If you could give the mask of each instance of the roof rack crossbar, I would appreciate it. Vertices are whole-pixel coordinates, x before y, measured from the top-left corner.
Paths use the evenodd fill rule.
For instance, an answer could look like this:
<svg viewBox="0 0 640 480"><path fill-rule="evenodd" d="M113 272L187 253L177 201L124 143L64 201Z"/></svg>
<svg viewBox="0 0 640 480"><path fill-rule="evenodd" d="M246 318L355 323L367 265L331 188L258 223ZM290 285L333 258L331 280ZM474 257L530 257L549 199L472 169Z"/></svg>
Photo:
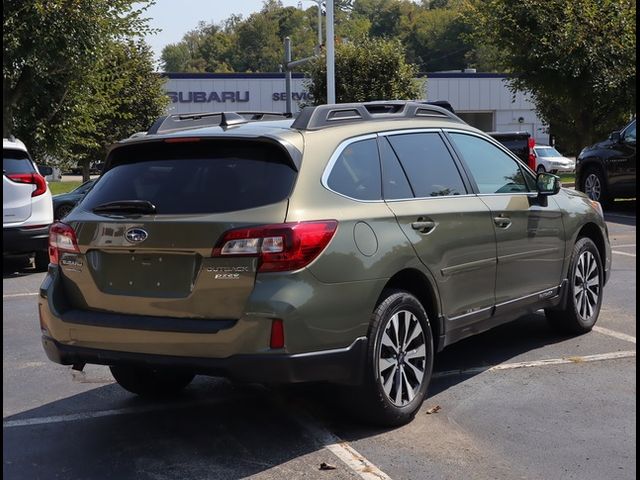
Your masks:
<svg viewBox="0 0 640 480"><path fill-rule="evenodd" d="M158 134L184 130L217 126L225 128L254 121L283 118L291 118L292 114L277 112L255 111L240 111L238 112L209 112L182 114L176 114L159 117L149 129L147 134Z"/></svg>
<svg viewBox="0 0 640 480"><path fill-rule="evenodd" d="M464 123L454 112L450 104L444 101L434 102L394 100L390 101L380 101L344 104L338 104L322 105L314 107L305 107L292 124L292 128L300 130L317 130L338 124L380 120L403 119L431 117L446 118L457 122Z"/></svg>

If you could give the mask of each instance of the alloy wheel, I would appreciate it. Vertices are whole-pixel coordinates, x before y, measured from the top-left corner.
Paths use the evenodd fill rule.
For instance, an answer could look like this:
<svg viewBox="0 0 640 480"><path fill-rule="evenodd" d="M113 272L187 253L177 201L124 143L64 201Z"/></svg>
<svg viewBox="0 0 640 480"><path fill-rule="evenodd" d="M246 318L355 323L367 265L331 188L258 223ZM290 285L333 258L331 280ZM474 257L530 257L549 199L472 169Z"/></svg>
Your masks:
<svg viewBox="0 0 640 480"><path fill-rule="evenodd" d="M581 254L575 267L573 291L574 301L577 312L584 321L591 318L597 310L600 294L600 274L598 264L593 253L589 251L586 251Z"/></svg>
<svg viewBox="0 0 640 480"><path fill-rule="evenodd" d="M382 338L378 350L378 377L383 390L388 400L396 406L405 406L413 400L420 390L425 375L426 361L426 338L422 326L414 314L405 309L394 314L388 321L384 328Z"/></svg>
<svg viewBox="0 0 640 480"><path fill-rule="evenodd" d="M594 200L599 201L602 192L602 188L600 179L598 175L594 173L590 173L587 177L585 181L585 192L590 199Z"/></svg>

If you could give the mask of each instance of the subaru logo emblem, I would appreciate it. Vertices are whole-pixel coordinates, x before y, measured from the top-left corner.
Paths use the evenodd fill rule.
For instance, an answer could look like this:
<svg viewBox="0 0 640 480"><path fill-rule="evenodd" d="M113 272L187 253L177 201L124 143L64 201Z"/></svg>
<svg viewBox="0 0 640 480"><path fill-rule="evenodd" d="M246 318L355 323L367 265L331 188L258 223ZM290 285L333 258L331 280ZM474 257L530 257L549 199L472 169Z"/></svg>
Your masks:
<svg viewBox="0 0 640 480"><path fill-rule="evenodd" d="M144 229L138 228L132 228L126 231L125 236L126 240L132 243L138 243L144 241L148 237L148 233Z"/></svg>

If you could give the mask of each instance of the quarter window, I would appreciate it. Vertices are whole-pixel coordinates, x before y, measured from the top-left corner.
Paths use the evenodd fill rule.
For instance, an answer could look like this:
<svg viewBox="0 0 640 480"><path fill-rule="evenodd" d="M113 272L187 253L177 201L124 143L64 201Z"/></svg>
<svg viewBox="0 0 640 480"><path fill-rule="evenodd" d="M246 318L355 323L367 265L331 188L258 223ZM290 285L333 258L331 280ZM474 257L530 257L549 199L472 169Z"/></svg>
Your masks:
<svg viewBox="0 0 640 480"><path fill-rule="evenodd" d="M450 134L455 145L461 154L476 182L480 193L488 194L495 193L507 193L528 192L530 189L521 168L516 161L497 147L485 140L471 135L455 133Z"/></svg>
<svg viewBox="0 0 640 480"><path fill-rule="evenodd" d="M419 198L465 194L466 190L459 172L452 157L438 133L419 133L413 134L390 135L388 139L403 168L406 173L415 196Z"/></svg>
<svg viewBox="0 0 640 480"><path fill-rule="evenodd" d="M327 180L327 186L334 191L354 199L365 200L381 200L381 179L379 157L376 139L369 139L351 143L344 148L335 162Z"/></svg>

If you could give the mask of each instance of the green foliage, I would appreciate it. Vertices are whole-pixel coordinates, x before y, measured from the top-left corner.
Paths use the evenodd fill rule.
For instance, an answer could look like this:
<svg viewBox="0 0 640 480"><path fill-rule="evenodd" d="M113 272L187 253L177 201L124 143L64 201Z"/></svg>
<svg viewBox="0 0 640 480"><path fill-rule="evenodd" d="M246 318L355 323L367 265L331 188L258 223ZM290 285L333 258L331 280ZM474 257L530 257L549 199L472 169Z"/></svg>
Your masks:
<svg viewBox="0 0 640 480"><path fill-rule="evenodd" d="M49 182L49 188L52 195L56 195L70 192L82 184L84 182L76 181L62 181L60 182Z"/></svg>
<svg viewBox="0 0 640 480"><path fill-rule="evenodd" d="M407 47L409 60L419 65L422 71L434 71L456 69L464 69L468 64L467 57L474 47L468 41L469 25L464 21L457 10L442 8L431 8L427 10L421 10L416 13L414 21L409 23L403 30L403 41Z"/></svg>
<svg viewBox="0 0 640 480"><path fill-rule="evenodd" d="M340 44L336 46L335 68L336 102L358 102L376 100L409 99L422 99L424 95L424 82L415 79L418 73L416 66L406 62L402 46L399 40L389 40L366 37L358 41ZM310 81L309 91L313 96L316 104L326 103L326 60L323 56L312 62L309 68Z"/></svg>
<svg viewBox="0 0 640 480"><path fill-rule="evenodd" d="M265 3L261 11L253 14L245 19L238 16L232 16L220 25L200 23L196 29L187 33L179 43L166 46L161 55L164 70L168 72L249 72L279 71L283 62L283 39L288 36L292 39L294 59L312 56L317 42L317 7L313 6L306 10L302 10L292 7L283 7L280 2L271 0Z"/></svg>
<svg viewBox="0 0 640 480"><path fill-rule="evenodd" d="M69 155L87 165L91 161L103 160L108 145L140 131L146 131L153 122L165 111L168 101L163 87L164 79L154 71L153 55L149 46L143 42L130 40L115 42L109 45L105 56L96 64L89 80L79 91L85 101L83 110L92 120L77 130L73 140L68 147Z"/></svg>
<svg viewBox="0 0 640 480"><path fill-rule="evenodd" d="M305 10L292 7L284 7L278 0L267 0L261 11L244 18L234 16L221 25L201 24L193 31L187 33L179 43L166 46L161 55L165 71L177 72L252 71L279 71L283 60L283 41L286 36L291 37L293 48L293 58L298 59L313 55L317 40L317 6L313 5ZM392 39L398 39L405 47L408 62L417 64L419 71L430 71L466 68L470 59L482 67L491 68L490 58L474 54L475 49L474 40L467 34L471 29L459 12L461 0L440 0L426 1L420 4L410 0L335 0L335 23L336 41L345 43L365 37ZM208 55L204 46L208 43L217 47L214 55Z"/></svg>
<svg viewBox="0 0 640 480"><path fill-rule="evenodd" d="M568 2L561 0L484 0L468 5L467 18L474 20L477 26L475 37L500 53L498 60L504 69L518 74L511 83L512 88L531 92L538 112L547 123L560 142L573 153L624 124L635 111L636 91L636 6L633 0L575 0Z"/></svg>
<svg viewBox="0 0 640 480"><path fill-rule="evenodd" d="M149 30L142 15L150 1L137 2L136 8L133 0L24 0L4 0L3 8L3 137L13 133L24 141L35 155L63 156L75 130L91 128L91 117L84 109L87 100L77 93L83 86L110 43L125 38L144 35Z"/></svg>

